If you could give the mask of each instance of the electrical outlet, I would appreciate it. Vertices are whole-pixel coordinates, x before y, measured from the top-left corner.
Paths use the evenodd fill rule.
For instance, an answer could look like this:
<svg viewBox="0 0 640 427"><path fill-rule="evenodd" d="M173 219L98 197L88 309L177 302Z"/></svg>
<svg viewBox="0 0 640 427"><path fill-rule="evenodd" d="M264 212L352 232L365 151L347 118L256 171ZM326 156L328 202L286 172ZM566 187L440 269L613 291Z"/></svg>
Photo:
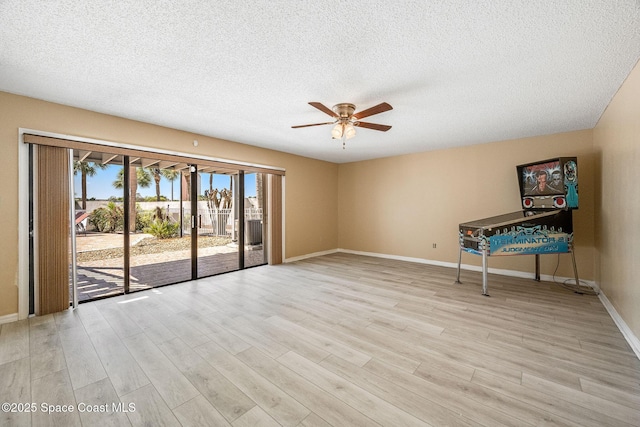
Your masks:
<svg viewBox="0 0 640 427"><path fill-rule="evenodd" d="M435 250L436 247L436 243L433 243L432 246Z"/></svg>

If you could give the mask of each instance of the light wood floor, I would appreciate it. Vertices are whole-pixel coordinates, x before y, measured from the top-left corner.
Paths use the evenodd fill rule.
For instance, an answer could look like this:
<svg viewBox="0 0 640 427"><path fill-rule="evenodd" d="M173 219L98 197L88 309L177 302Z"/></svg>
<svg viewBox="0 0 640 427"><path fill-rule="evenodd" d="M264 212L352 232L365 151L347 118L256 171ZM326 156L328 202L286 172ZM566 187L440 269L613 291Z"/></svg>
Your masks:
<svg viewBox="0 0 640 427"><path fill-rule="evenodd" d="M208 425L213 426L421 426L636 426L640 425L640 363L596 297L571 293L553 284L490 275L490 298L481 296L480 273L462 272L463 285L454 285L455 270L444 268L345 254L336 254L279 266L267 266L81 305L79 309L3 325L0 334L0 402L35 403L35 413L0 412L0 426ZM42 405L71 405L75 412L44 414Z"/></svg>

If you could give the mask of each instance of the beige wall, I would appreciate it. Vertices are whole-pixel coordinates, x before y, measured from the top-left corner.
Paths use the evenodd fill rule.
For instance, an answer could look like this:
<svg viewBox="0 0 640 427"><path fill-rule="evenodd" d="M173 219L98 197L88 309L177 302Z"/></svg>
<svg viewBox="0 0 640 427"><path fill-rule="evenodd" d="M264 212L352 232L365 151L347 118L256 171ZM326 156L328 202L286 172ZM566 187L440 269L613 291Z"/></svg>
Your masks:
<svg viewBox="0 0 640 427"><path fill-rule="evenodd" d="M598 249L596 258L597 278L602 290L632 331L636 337L640 337L640 224L640 64L637 64L608 106L594 130L594 144L597 154L597 183L595 213L598 232L596 242Z"/></svg>
<svg viewBox="0 0 640 427"><path fill-rule="evenodd" d="M285 188L285 258L337 248L337 165L271 150L263 149L106 115L0 92L0 144L2 151L0 178L3 184L0 194L0 211L2 215L2 226L0 230L0 239L3 243L3 255L0 259L0 316L16 313L18 309L18 152L18 127L149 147L281 167L286 169ZM192 143L197 138L200 144L195 148Z"/></svg>
<svg viewBox="0 0 640 427"><path fill-rule="evenodd" d="M594 280L593 220L594 194L594 162L592 130L585 130L553 135L490 143L460 148L407 155L339 165L339 248L456 263L458 254L458 223L521 210L516 165L555 157L578 156L580 209L574 212L574 229L578 270L582 279ZM491 257L488 266L495 268L533 272L533 256ZM573 277L570 254L562 254L558 276ZM557 261L557 255L541 256L542 274L552 274ZM463 253L463 263L480 265L481 257Z"/></svg>

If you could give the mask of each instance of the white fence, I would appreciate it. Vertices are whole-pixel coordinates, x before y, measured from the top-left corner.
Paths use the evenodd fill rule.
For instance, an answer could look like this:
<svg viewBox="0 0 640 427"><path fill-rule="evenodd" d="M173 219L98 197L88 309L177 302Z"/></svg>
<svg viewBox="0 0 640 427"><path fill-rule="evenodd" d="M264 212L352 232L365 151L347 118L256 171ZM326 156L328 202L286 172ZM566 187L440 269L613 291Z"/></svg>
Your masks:
<svg viewBox="0 0 640 427"><path fill-rule="evenodd" d="M233 225L233 217L231 208L223 209L217 209L198 209L198 217L197 217L199 232L201 234L209 234L217 236L225 236L231 234Z"/></svg>
<svg viewBox="0 0 640 427"><path fill-rule="evenodd" d="M234 229L234 222L233 209L216 209L202 208L197 211L196 219L200 234L208 234L218 236L232 236ZM261 208L245 208L245 220L262 220L263 213ZM191 226L190 222L191 216L189 209L185 209L184 214L183 231L188 234Z"/></svg>

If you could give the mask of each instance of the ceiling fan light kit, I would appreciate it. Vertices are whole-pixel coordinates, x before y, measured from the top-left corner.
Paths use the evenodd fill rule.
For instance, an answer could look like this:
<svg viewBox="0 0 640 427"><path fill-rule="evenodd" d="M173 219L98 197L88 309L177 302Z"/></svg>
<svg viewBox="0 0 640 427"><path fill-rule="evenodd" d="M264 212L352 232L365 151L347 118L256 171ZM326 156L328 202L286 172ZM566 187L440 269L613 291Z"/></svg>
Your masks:
<svg viewBox="0 0 640 427"><path fill-rule="evenodd" d="M332 138L334 139L338 139L342 137L343 130L342 128L342 124L339 123L335 125L331 132Z"/></svg>
<svg viewBox="0 0 640 427"><path fill-rule="evenodd" d="M292 128L298 128L323 125L334 125L331 132L332 139L342 139L344 149L346 140L352 138L356 135L356 131L355 127L362 127L385 132L392 128L391 126L365 122L361 122L359 119L391 110L392 106L388 103L384 102L365 110L355 113L356 105L349 103L342 103L334 105L332 109L328 108L321 103L317 102L309 102L310 105L331 116L336 120L329 122L292 126Z"/></svg>
<svg viewBox="0 0 640 427"><path fill-rule="evenodd" d="M339 139L343 137L350 139L356 135L356 131L354 125L350 123L337 123L332 130L331 134L333 139Z"/></svg>

